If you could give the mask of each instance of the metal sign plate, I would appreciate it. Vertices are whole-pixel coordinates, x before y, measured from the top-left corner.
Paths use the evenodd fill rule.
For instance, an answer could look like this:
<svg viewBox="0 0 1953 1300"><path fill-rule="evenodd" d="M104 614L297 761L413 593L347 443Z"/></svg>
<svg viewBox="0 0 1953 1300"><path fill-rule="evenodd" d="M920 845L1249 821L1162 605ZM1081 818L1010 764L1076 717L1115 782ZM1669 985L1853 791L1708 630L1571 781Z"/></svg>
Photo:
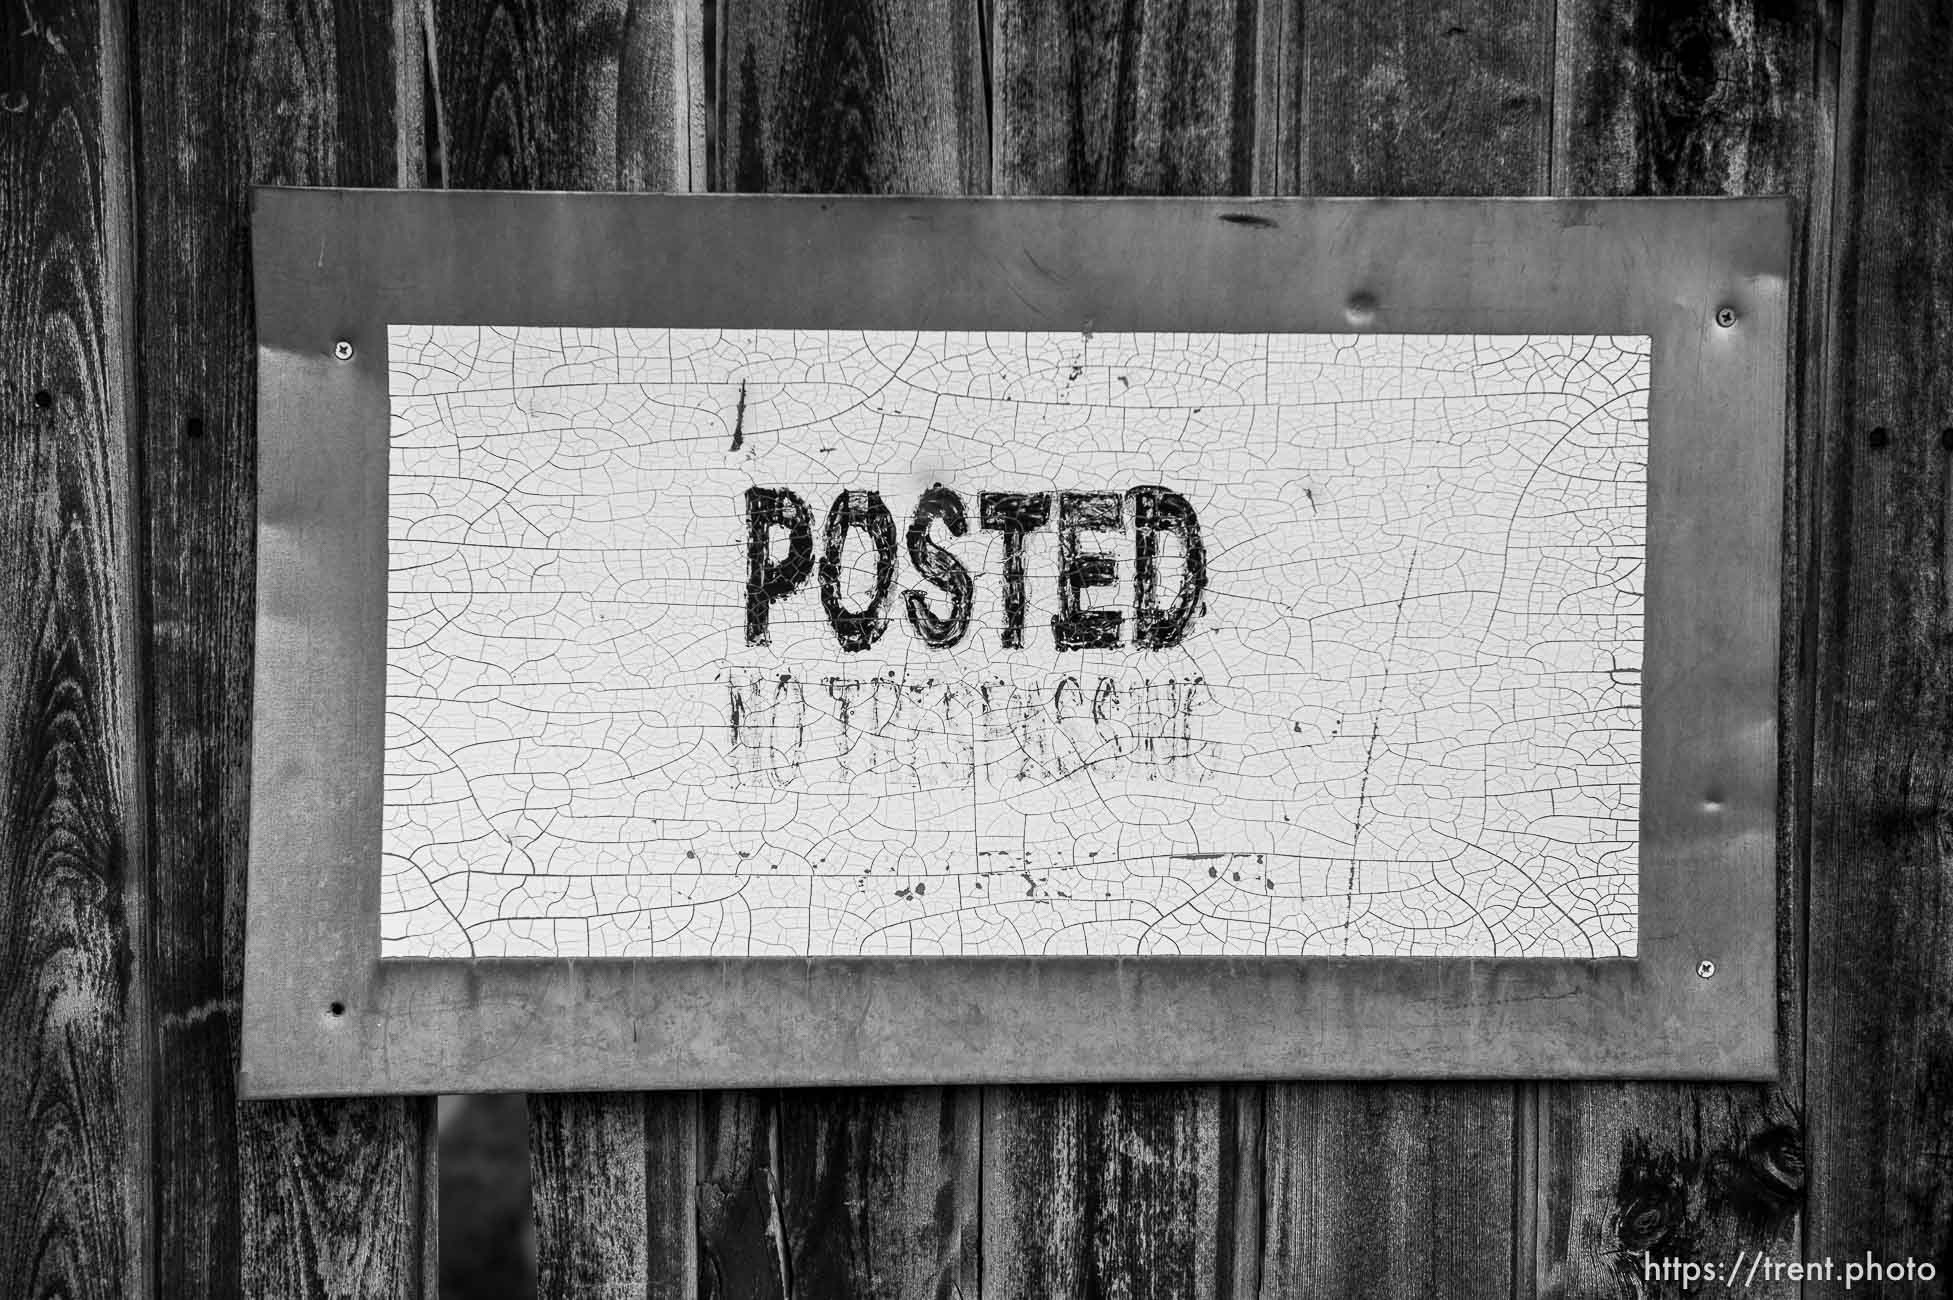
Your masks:
<svg viewBox="0 0 1953 1300"><path fill-rule="evenodd" d="M1765 200L993 200L469 194L261 189L254 228L261 355L259 629L243 1087L251 1094L1120 1078L1567 1075L1769 1076L1773 1071L1775 707L1787 212Z"/></svg>

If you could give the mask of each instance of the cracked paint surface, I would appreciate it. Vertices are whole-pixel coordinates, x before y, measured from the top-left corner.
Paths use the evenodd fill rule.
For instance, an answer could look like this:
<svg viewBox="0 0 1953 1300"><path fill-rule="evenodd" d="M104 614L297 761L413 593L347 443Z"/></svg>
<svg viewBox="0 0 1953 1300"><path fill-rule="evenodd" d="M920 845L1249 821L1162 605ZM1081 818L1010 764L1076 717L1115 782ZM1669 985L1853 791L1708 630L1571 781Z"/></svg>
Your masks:
<svg viewBox="0 0 1953 1300"><path fill-rule="evenodd" d="M1649 343L1644 337L958 333L516 328L393 326L382 956L1277 955L1628 956L1635 948ZM903 534L920 497L939 484L968 504L968 531L932 535L973 577L967 631L952 646L929 646L902 613L910 589L940 612L948 599L898 547L886 627L864 650L843 649L813 577L774 599L763 645L748 638L749 488L789 491L808 506L816 555L830 508L843 493L877 493ZM1056 523L1024 534L1022 646L1005 646L1001 534L978 526L981 493L1127 494L1145 485L1171 490L1197 513L1207 581L1178 645L1135 647L1133 512L1082 543L1111 560L1110 581L1082 593L1086 609L1121 611L1118 644L1061 651L1052 630L1062 568ZM876 593L876 555L859 528L838 551L838 601L859 611ZM1184 575L1184 545L1159 555L1167 588ZM757 558L785 562L780 535Z"/></svg>

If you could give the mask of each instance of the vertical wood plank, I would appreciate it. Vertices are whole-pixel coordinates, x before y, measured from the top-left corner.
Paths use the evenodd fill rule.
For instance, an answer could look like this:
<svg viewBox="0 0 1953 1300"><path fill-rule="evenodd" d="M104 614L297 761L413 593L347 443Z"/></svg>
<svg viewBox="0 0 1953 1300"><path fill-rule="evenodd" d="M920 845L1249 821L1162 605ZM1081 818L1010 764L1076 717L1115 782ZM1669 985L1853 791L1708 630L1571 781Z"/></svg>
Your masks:
<svg viewBox="0 0 1953 1300"><path fill-rule="evenodd" d="M701 1300L783 1300L795 1292L780 1197L778 1092L720 1092L701 1093L698 1132L698 1294Z"/></svg>
<svg viewBox="0 0 1953 1300"><path fill-rule="evenodd" d="M1510 1216L1512 1180L1511 1087L1491 1084L1420 1086L1271 1086L1266 1123L1270 1207L1262 1294L1269 1297L1505 1296L1510 1284Z"/></svg>
<svg viewBox="0 0 1953 1300"><path fill-rule="evenodd" d="M1772 5L1751 0L1696 0L1684 5L1563 0L1559 4L1554 121L1553 193L1572 195L1687 195L1809 194L1812 157L1829 156L1828 123L1817 118L1831 104L1834 67L1822 67L1818 36L1825 0Z"/></svg>
<svg viewBox="0 0 1953 1300"><path fill-rule="evenodd" d="M1276 67L1262 78L1294 105L1295 119L1265 111L1261 130L1275 135L1265 167L1282 187L1322 195L1527 194L1543 190L1550 174L1550 105L1553 25L1550 0L1303 0L1262 43ZM1531 1170L1515 1161L1516 1089L1506 1085L1271 1084L1266 1103L1267 1197L1263 1286L1266 1296L1442 1294L1453 1297L1507 1296L1513 1290L1519 1179Z"/></svg>
<svg viewBox="0 0 1953 1300"><path fill-rule="evenodd" d="M685 191L704 180L703 15L699 0L584 0L563 4L529 0L432 0L441 174L456 188ZM696 1288L695 1204L696 1098L690 1094L533 1094L528 1102L532 1197L537 1237L538 1297L690 1297Z"/></svg>
<svg viewBox="0 0 1953 1300"><path fill-rule="evenodd" d="M703 187L703 15L698 0L432 0L446 183L456 188L684 191Z"/></svg>
<svg viewBox="0 0 1953 1300"><path fill-rule="evenodd" d="M1860 1281L1851 1295L1910 1296L1946 1289L1953 1274L1953 815L1953 622L1947 618L1946 498L1953 432L1953 377L1946 360L1953 331L1953 84L1944 63L1953 42L1953 12L1942 4L1906 1L1850 7L1843 42L1828 423L1825 441L1817 669L1819 685L1810 878L1807 1097L1813 1168L1806 1251L1844 1261L1930 1261L1937 1279Z"/></svg>
<svg viewBox="0 0 1953 1300"><path fill-rule="evenodd" d="M965 0L918 0L910 5L881 0L723 0L719 13L718 47L719 113L715 190L753 192L981 194L988 184L988 154L982 44L976 5Z"/></svg>
<svg viewBox="0 0 1953 1300"><path fill-rule="evenodd" d="M978 1093L971 1089L920 1088L775 1093L721 1092L703 1097L701 1127L700 1294L713 1297L976 1296ZM884 0L723 0L717 15L718 126L714 189L762 192L980 193L989 182L982 41L975 4L949 0L894 5Z"/></svg>
<svg viewBox="0 0 1953 1300"><path fill-rule="evenodd" d="M1786 1095L1755 1087L1720 1087L1674 1083L1541 1084L1536 1239L1520 1243L1523 1267L1537 1295L1561 1297L1680 1294L1681 1280L1647 1276L1648 1259L1730 1266L1742 1252L1766 1251L1783 1260L1799 1258L1794 1229L1803 1198L1803 1127ZM1760 1297L1797 1295L1797 1284L1760 1275L1749 1285L1726 1293Z"/></svg>
<svg viewBox="0 0 1953 1300"><path fill-rule="evenodd" d="M778 1104L781 1221L795 1296L976 1297L978 1293L976 1219L979 1177L980 1098L976 1089L929 1088L786 1092Z"/></svg>
<svg viewBox="0 0 1953 1300"><path fill-rule="evenodd" d="M1805 1182L1801 1095L1804 889L1812 717L1812 522L1818 490L1820 355L1830 214L1832 77L1822 3L1764 5L1748 0L1712 0L1684 6L1565 0L1560 3L1553 160L1554 192L1572 194L1789 194L1796 200L1804 262L1794 270L1784 517L1784 630L1781 647L1778 890L1780 1084L1775 1087L1665 1084L1546 1084L1537 1086L1539 1125L1530 1132L1541 1174L1533 1193L1530 1283L1541 1296L1615 1294L1617 1286L1659 1294L1664 1286L1643 1276L1643 1257L1726 1265L1745 1249L1795 1257ZM1795 1295L1796 1283L1757 1277L1744 1295Z"/></svg>
<svg viewBox="0 0 1953 1300"><path fill-rule="evenodd" d="M1425 0L1419 3L1366 0L1292 0L1300 13L1270 51L1274 58L1300 60L1280 73L1278 83L1292 87L1300 120L1288 125L1277 120L1280 174L1294 176L1299 193L1327 195L1541 194L1547 186L1553 28L1551 0Z"/></svg>
<svg viewBox="0 0 1953 1300"><path fill-rule="evenodd" d="M532 1169L532 1193L537 1242L537 1295L641 1299L650 1292L650 1253L656 1234L649 1194L645 1097L634 1094L604 1093L530 1097L529 1147Z"/></svg>
<svg viewBox="0 0 1953 1300"><path fill-rule="evenodd" d="M1253 1087L1115 1086L986 1089L983 1143L983 1290L986 1295L1250 1296L1259 1279L1261 1090ZM996 191L1004 194L1244 194L1256 183L1256 123L1263 45L1261 5L1233 0L1073 0L1049 5L1030 0L997 0L992 23Z"/></svg>
<svg viewBox="0 0 1953 1300"><path fill-rule="evenodd" d="M249 185L256 182L393 185L416 176L419 162L396 151L419 132L401 119L400 14L387 4L191 4L160 0L136 9L141 430L148 526L146 586L152 727L148 757L152 812L156 1040L155 1179L158 1293L171 1296L292 1295L423 1296L432 1274L431 1106L418 1098L238 1105L235 1094L244 907L254 607L255 371L247 232Z"/></svg>
<svg viewBox="0 0 1953 1300"><path fill-rule="evenodd" d="M134 440L127 47L120 6L74 3L39 12L26 4L0 4L0 281L0 708L0 1167L0 1294L25 1298L119 1296L147 1291L148 1027L141 952L145 819L142 775L137 490Z"/></svg>
<svg viewBox="0 0 1953 1300"><path fill-rule="evenodd" d="M253 1102L237 1109L242 1212L239 1270L235 1277L214 1278L217 1257L193 1255L196 1243L164 1240L164 1276L200 1268L215 1280L212 1291L171 1291L164 1280L158 1295L240 1295L253 1298L314 1297L354 1300L376 1297L429 1300L435 1295L435 1130L422 1099L375 1098L328 1102ZM230 1209L205 1202L204 1211L215 1216ZM188 1263L169 1258L181 1252Z"/></svg>
<svg viewBox="0 0 1953 1300"><path fill-rule="evenodd" d="M1267 1088L1266 1146L1267 1212L1261 1294L1271 1297L1443 1295L1449 1297L1505 1297L1512 1289L1515 1176L1513 1087L1493 1084L1412 1085L1274 1084Z"/></svg>
<svg viewBox="0 0 1953 1300"><path fill-rule="evenodd" d="M646 1145L647 1293L651 1300L691 1300L698 1295L698 1217L700 1098L697 1092L655 1093L644 1098Z"/></svg>
<svg viewBox="0 0 1953 1300"><path fill-rule="evenodd" d="M1302 41L1303 29L1301 0L1259 0L1256 22L1256 59L1254 112L1254 187L1257 194L1289 196L1305 193L1304 159L1301 141L1306 137L1308 120Z"/></svg>
<svg viewBox="0 0 1953 1300"><path fill-rule="evenodd" d="M1209 1086L1106 1086L987 1088L984 1131L983 1290L989 1296L1231 1297L1257 1295L1257 1256L1240 1245L1258 1240L1252 1196L1243 1215L1243 1191L1260 1186L1256 1145L1240 1138L1260 1134L1259 1089Z"/></svg>
<svg viewBox="0 0 1953 1300"><path fill-rule="evenodd" d="M532 1211L536 1228L537 1296L616 1297L687 1300L696 1294L697 1093L533 1095L527 1099Z"/></svg>
<svg viewBox="0 0 1953 1300"><path fill-rule="evenodd" d="M1244 194L1253 186L1257 33L1255 0L1148 0L1118 5L1076 0L1054 3L1005 0L996 6L992 66L997 134L993 149L996 192L1012 194Z"/></svg>

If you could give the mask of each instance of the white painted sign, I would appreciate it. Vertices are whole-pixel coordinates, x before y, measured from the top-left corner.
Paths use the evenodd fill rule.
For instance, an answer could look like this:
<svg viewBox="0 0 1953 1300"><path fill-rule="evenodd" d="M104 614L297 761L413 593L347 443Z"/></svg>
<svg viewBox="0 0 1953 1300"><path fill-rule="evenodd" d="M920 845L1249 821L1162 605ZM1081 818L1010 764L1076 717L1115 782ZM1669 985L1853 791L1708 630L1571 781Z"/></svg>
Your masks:
<svg viewBox="0 0 1953 1300"><path fill-rule="evenodd" d="M812 332L392 326L383 956L1268 955L1632 956L1635 952L1649 341L1640 337Z"/></svg>

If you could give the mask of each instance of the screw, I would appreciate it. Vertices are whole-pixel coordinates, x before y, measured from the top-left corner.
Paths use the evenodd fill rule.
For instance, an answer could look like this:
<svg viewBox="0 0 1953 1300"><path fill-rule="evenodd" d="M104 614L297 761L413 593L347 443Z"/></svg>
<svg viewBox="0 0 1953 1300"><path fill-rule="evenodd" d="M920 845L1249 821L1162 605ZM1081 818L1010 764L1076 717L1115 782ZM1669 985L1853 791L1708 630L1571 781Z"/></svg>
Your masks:
<svg viewBox="0 0 1953 1300"><path fill-rule="evenodd" d="M1699 977L1706 980L1714 977L1716 970L1716 965L1712 960L1704 959L1697 964L1696 972Z"/></svg>
<svg viewBox="0 0 1953 1300"><path fill-rule="evenodd" d="M1737 320L1737 314L1733 308L1724 305L1716 311L1715 318L1717 324L1724 329L1732 328Z"/></svg>
<svg viewBox="0 0 1953 1300"><path fill-rule="evenodd" d="M333 355L340 361L349 361L354 355L354 347L350 341L342 339L336 342L333 349Z"/></svg>

